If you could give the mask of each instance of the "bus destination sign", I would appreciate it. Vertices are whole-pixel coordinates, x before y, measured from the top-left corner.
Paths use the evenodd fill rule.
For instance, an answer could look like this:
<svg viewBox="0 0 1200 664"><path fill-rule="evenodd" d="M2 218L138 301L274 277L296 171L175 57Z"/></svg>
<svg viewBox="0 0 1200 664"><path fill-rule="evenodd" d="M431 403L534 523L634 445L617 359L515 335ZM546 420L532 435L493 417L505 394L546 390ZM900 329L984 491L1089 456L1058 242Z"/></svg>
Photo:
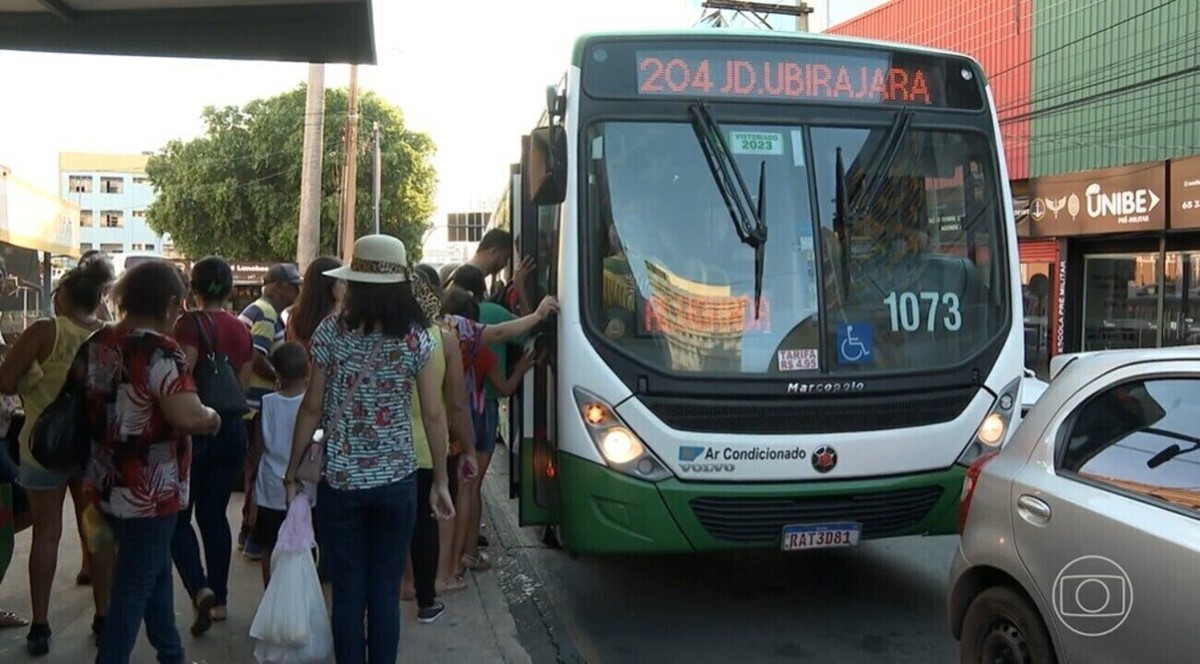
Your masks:
<svg viewBox="0 0 1200 664"><path fill-rule="evenodd" d="M947 100L944 61L921 58L902 58L884 52L852 51L840 53L829 50L792 52L692 50L638 50L635 55L638 96L710 97L943 107L951 105Z"/></svg>

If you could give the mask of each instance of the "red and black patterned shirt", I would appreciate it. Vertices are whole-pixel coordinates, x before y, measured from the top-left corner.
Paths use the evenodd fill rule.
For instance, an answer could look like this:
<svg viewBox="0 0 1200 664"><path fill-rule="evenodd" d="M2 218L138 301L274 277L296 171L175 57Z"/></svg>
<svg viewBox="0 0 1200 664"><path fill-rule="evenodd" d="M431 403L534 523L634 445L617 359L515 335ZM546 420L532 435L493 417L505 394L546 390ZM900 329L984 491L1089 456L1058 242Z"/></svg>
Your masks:
<svg viewBox="0 0 1200 664"><path fill-rule="evenodd" d="M93 452L86 471L87 486L91 497L105 513L121 518L168 517L183 509L188 503L191 459L191 437L175 432L167 422L158 402L163 398L196 389L182 350L172 338L150 330L110 327L99 332L81 348L69 372L68 380L85 382L88 427L93 436Z"/></svg>

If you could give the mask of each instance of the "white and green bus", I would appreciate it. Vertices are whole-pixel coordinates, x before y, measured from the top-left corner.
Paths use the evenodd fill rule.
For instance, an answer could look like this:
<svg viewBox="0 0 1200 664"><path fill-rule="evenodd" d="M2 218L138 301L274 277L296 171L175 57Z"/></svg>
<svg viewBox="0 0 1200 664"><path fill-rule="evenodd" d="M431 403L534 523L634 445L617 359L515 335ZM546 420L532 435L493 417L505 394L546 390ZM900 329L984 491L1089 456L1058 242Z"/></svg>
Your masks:
<svg viewBox="0 0 1200 664"><path fill-rule="evenodd" d="M1023 350L1015 228L996 115L983 71L968 56L901 45L800 34L699 30L588 35L578 39L562 84L547 89L546 112L524 140L521 163L513 165L498 223L510 225L518 254L537 258L536 289L562 299L560 316L535 340L546 352L511 408L514 487L524 525L550 525L564 548L577 553L676 552L758 547L793 550L856 545L861 539L954 532L965 469L981 453L1002 445L1017 422Z"/></svg>

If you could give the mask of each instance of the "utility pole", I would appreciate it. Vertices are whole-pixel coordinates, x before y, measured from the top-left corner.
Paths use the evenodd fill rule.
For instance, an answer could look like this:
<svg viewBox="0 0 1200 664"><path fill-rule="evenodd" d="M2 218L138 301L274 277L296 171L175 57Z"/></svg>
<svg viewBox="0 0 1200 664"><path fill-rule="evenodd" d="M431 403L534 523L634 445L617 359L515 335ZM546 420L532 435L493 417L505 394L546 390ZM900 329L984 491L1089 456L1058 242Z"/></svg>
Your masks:
<svg viewBox="0 0 1200 664"><path fill-rule="evenodd" d="M796 29L800 31L808 31L808 16L813 10L804 0L796 0L794 5L751 1L752 0L703 0L702 7L713 11L700 19L699 23L717 27L729 27L732 22L723 16L722 10L733 11L735 18L740 17L750 22L760 29L773 30L769 20L771 15L787 15L796 17Z"/></svg>
<svg viewBox="0 0 1200 664"><path fill-rule="evenodd" d="M355 239L355 224L357 185L357 129L358 113L357 64L352 64L350 70L350 81L346 136L346 144L343 193L341 246L342 260L347 263L352 259Z"/></svg>
<svg viewBox="0 0 1200 664"><path fill-rule="evenodd" d="M379 122L375 122L373 127L374 131L374 180L373 184L374 210L374 230L375 234L380 234L380 213L381 179L382 166L381 159L380 130Z"/></svg>
<svg viewBox="0 0 1200 664"><path fill-rule="evenodd" d="M298 268L303 272L318 253L320 242L320 220L322 189L323 128L324 116L324 64L309 64L304 123L301 194L297 255Z"/></svg>

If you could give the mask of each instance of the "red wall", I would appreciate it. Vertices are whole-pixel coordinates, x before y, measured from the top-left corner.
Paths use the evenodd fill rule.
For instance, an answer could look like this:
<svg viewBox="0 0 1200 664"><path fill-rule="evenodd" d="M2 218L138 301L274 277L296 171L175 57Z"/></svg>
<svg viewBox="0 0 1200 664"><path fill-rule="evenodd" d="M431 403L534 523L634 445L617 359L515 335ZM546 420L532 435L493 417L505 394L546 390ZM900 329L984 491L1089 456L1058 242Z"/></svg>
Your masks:
<svg viewBox="0 0 1200 664"><path fill-rule="evenodd" d="M827 30L831 34L861 37L933 47L965 53L977 59L982 65L992 90L1001 125L1010 179L1020 180L1028 178L1030 121L1005 122L1006 118L1027 113L1031 96L1032 18L1032 0L892 0L877 8Z"/></svg>

